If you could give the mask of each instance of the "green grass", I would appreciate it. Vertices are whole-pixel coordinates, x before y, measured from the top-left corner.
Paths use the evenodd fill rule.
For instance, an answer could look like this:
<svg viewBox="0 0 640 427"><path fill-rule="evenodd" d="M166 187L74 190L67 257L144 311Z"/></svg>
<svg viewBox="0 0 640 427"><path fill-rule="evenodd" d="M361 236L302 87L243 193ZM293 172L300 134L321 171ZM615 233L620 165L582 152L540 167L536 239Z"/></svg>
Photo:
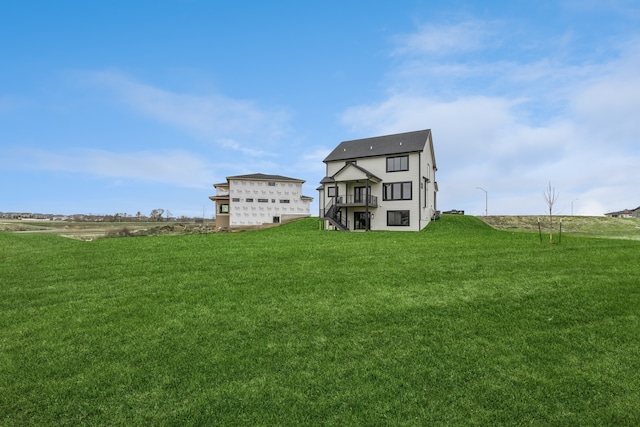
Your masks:
<svg viewBox="0 0 640 427"><path fill-rule="evenodd" d="M540 244L536 234L496 231L474 217L445 216L419 233L380 232L360 233L320 232L314 220L305 220L262 231L224 234L128 238L82 242L45 234L0 234L0 425L543 425L564 426L640 425L640 320L639 241L565 237L560 245Z"/></svg>
<svg viewBox="0 0 640 427"><path fill-rule="evenodd" d="M559 238L560 226L561 221L563 236L577 236L621 239L640 240L640 218L617 218L589 216L559 216L553 215L553 227L554 239ZM501 230L531 232L538 233L538 220L540 220L542 234L547 236L547 242L549 235L549 216L492 216L479 218L493 227Z"/></svg>

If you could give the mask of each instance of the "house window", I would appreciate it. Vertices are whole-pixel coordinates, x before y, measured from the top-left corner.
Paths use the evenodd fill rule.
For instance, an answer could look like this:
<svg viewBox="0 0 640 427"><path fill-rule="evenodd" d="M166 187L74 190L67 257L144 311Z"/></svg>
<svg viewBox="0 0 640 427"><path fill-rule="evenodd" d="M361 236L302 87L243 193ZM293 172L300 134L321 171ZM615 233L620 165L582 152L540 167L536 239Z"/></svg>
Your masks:
<svg viewBox="0 0 640 427"><path fill-rule="evenodd" d="M398 211L387 211L387 226L410 226L409 219L409 210L400 210Z"/></svg>
<svg viewBox="0 0 640 427"><path fill-rule="evenodd" d="M331 186L333 187L328 187L328 196L331 197L336 197L338 194L338 187L336 186Z"/></svg>
<svg viewBox="0 0 640 427"><path fill-rule="evenodd" d="M408 160L408 156L400 156L396 157L391 157L387 158L387 172L404 171L409 170Z"/></svg>
<svg viewBox="0 0 640 427"><path fill-rule="evenodd" d="M230 213L229 212L229 204L225 204L227 203L223 204L220 204L220 208L219 213L226 214Z"/></svg>
<svg viewBox="0 0 640 427"><path fill-rule="evenodd" d="M247 197L246 202L252 203L254 200L253 198L248 198Z"/></svg>
<svg viewBox="0 0 640 427"><path fill-rule="evenodd" d="M357 203L364 203L367 199L367 187L354 187L354 202Z"/></svg>
<svg viewBox="0 0 640 427"><path fill-rule="evenodd" d="M268 203L269 200L267 199L258 199L258 203Z"/></svg>
<svg viewBox="0 0 640 427"><path fill-rule="evenodd" d="M355 212L354 215L354 230L366 230L367 228L367 213L365 212Z"/></svg>
<svg viewBox="0 0 640 427"><path fill-rule="evenodd" d="M396 183L387 183L383 185L383 200L412 200L412 182L398 182Z"/></svg>

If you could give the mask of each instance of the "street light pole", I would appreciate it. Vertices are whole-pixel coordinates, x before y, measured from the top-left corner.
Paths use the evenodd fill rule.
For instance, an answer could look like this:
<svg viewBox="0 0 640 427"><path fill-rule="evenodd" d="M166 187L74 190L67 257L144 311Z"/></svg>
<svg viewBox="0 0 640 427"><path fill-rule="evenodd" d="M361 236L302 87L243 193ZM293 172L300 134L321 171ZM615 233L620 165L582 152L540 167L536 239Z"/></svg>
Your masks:
<svg viewBox="0 0 640 427"><path fill-rule="evenodd" d="M479 187L477 187L475 188L481 190L485 192L485 217L488 216L488 193L486 189Z"/></svg>

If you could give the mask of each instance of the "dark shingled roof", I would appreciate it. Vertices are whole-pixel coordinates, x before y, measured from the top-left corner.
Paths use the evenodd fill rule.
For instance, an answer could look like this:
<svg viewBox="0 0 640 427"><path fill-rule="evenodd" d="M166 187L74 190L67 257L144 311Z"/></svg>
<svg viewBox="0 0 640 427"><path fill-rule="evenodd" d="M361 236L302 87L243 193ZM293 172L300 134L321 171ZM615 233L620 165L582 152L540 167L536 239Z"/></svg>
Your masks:
<svg viewBox="0 0 640 427"><path fill-rule="evenodd" d="M299 179L293 178L277 175L271 175L259 173L255 173L257 174L252 174L232 176L227 177L227 180L235 179L246 180L255 180L276 181L286 181L299 182L303 183L306 181Z"/></svg>
<svg viewBox="0 0 640 427"><path fill-rule="evenodd" d="M382 156L423 151L430 133L430 129L396 134L341 142L322 162L327 162L341 160L347 160L367 157Z"/></svg>

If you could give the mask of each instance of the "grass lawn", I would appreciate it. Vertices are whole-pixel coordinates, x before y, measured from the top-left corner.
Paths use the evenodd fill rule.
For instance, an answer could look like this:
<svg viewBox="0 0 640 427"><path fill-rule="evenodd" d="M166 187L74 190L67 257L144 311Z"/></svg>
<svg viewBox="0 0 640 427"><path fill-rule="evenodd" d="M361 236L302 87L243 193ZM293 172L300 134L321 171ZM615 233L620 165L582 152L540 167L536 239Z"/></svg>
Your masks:
<svg viewBox="0 0 640 427"><path fill-rule="evenodd" d="M561 223L563 236L574 236L640 240L640 218L617 218L589 216L558 216L554 215L552 224L554 240L559 238ZM538 220L540 221L540 228L543 239L549 240L550 221L548 216L543 215L539 216L498 216L478 217L496 229L511 231L525 231L539 233Z"/></svg>
<svg viewBox="0 0 640 427"><path fill-rule="evenodd" d="M561 245L540 244L538 234L498 231L472 216L444 216L419 233L385 232L353 233L319 231L313 218L256 232L106 239L84 242L47 234L0 233L0 425L402 425L459 425L640 426L640 241L563 236Z"/></svg>

